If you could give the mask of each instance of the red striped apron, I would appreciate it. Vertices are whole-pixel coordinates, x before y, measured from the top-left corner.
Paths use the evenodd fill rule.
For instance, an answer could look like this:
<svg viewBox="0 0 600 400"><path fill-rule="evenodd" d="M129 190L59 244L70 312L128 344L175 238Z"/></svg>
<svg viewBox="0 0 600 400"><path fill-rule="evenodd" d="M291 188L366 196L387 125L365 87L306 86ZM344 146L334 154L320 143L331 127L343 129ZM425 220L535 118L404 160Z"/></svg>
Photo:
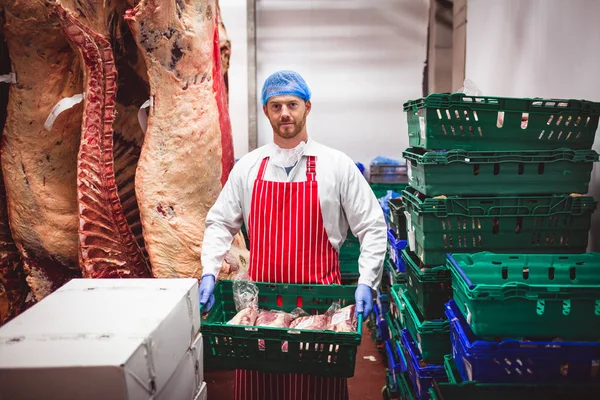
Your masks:
<svg viewBox="0 0 600 400"><path fill-rule="evenodd" d="M251 279L258 281L288 283L341 284L338 254L331 244L324 226L318 194L315 156L308 156L306 167L306 182L276 182L263 180L269 157L263 159L254 185L249 216L248 232L251 246L249 274ZM302 374L268 374L257 371L236 370L235 375L234 396L235 400L310 400L319 399L344 400L348 399L347 378L326 378Z"/></svg>

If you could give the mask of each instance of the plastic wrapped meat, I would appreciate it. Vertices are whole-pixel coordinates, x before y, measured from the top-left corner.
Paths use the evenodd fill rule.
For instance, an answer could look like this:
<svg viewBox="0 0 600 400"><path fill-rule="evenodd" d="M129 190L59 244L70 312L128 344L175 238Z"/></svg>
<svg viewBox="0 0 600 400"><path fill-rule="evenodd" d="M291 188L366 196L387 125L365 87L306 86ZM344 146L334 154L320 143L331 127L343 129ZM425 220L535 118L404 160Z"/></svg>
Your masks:
<svg viewBox="0 0 600 400"><path fill-rule="evenodd" d="M321 315L315 315L303 317L298 318L291 323L290 328L302 329L311 330L326 330L330 322L329 317L325 314Z"/></svg>
<svg viewBox="0 0 600 400"><path fill-rule="evenodd" d="M332 315L330 324L329 329L338 332L357 332L357 318L354 311L355 309L355 305L351 305L337 311Z"/></svg>
<svg viewBox="0 0 600 400"><path fill-rule="evenodd" d="M255 323L256 326L265 326L283 328L289 328L293 318L292 314L284 312L278 311L261 311Z"/></svg>
<svg viewBox="0 0 600 400"><path fill-rule="evenodd" d="M243 309L236 314L227 324L232 325L243 325L250 326L254 325L257 319L258 315L258 310L253 307L248 307Z"/></svg>

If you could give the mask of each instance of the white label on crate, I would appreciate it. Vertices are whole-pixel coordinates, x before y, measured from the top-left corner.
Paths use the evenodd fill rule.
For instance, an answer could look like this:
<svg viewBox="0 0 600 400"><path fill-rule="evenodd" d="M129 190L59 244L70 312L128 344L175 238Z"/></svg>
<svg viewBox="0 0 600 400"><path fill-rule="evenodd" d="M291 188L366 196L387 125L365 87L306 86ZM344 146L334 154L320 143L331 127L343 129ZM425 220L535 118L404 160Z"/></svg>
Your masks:
<svg viewBox="0 0 600 400"><path fill-rule="evenodd" d="M420 135L422 140L425 140L425 136L426 126L425 119L423 116L419 116L420 131Z"/></svg>
<svg viewBox="0 0 600 400"><path fill-rule="evenodd" d="M463 361L466 371L468 379L468 381L472 381L473 380L472 375L472 367L470 363L463 357Z"/></svg>
<svg viewBox="0 0 600 400"><path fill-rule="evenodd" d="M467 324L471 324L472 315L466 303L465 305L467 313L466 318Z"/></svg>
<svg viewBox="0 0 600 400"><path fill-rule="evenodd" d="M414 228L412 224L411 215L408 211L404 211L404 212L406 219L407 233L409 248L411 252L415 252L416 245L415 242L415 235Z"/></svg>
<svg viewBox="0 0 600 400"><path fill-rule="evenodd" d="M408 161L407 166L407 175L409 180L411 181L413 180L412 169L412 162L410 161Z"/></svg>
<svg viewBox="0 0 600 400"><path fill-rule="evenodd" d="M465 158L465 162L469 163L471 161L470 158Z"/></svg>
<svg viewBox="0 0 600 400"><path fill-rule="evenodd" d="M390 259L394 262L395 266L397 264L396 255L395 249L388 243L388 250L390 255Z"/></svg>

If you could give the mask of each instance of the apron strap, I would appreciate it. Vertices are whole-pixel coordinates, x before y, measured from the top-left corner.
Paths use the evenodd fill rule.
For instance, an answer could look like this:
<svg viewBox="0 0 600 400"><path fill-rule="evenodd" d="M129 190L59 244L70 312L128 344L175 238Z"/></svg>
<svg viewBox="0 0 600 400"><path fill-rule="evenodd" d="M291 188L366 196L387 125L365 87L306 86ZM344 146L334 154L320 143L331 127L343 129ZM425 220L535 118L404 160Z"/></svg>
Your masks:
<svg viewBox="0 0 600 400"><path fill-rule="evenodd" d="M316 173L316 165L315 156L308 156L307 159L306 169L307 181L315 181Z"/></svg>
<svg viewBox="0 0 600 400"><path fill-rule="evenodd" d="M264 175L266 170L267 162L268 164L269 157L265 157L262 161L257 175L257 178L261 180L264 180Z"/></svg>

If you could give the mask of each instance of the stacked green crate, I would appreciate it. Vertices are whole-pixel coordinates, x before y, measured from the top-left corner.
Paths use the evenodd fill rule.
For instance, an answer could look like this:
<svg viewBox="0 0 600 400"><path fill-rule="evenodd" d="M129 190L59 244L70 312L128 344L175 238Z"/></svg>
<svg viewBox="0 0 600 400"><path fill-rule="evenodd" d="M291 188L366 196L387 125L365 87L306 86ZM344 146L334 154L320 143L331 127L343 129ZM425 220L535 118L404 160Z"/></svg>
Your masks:
<svg viewBox="0 0 600 400"><path fill-rule="evenodd" d="M357 237L349 230L345 241L342 245L339 252L340 268L342 276L342 280L346 282L354 282L358 280L359 276L358 259L360 255L360 243ZM370 186L375 195L378 199L385 196L389 190L399 193L406 188L406 184L371 183ZM386 254L386 264L389 256Z"/></svg>
<svg viewBox="0 0 600 400"><path fill-rule="evenodd" d="M402 154L406 160L409 186L402 194L405 210L409 248L403 255L407 264L407 289L395 296L401 311L401 328L408 328L425 361L441 365L440 352L443 348L424 349L424 326L444 319L444 304L452 294L448 287L451 283L450 269L446 265L446 254L491 251L497 253L557 253L568 254L585 252L592 214L598 202L586 195L593 165L598 159L598 154L591 150L600 113L600 104L573 100L524 99L472 96L461 94L433 94L419 100L407 102L403 107L407 114L410 147ZM447 345L450 346L450 336L446 335Z"/></svg>

